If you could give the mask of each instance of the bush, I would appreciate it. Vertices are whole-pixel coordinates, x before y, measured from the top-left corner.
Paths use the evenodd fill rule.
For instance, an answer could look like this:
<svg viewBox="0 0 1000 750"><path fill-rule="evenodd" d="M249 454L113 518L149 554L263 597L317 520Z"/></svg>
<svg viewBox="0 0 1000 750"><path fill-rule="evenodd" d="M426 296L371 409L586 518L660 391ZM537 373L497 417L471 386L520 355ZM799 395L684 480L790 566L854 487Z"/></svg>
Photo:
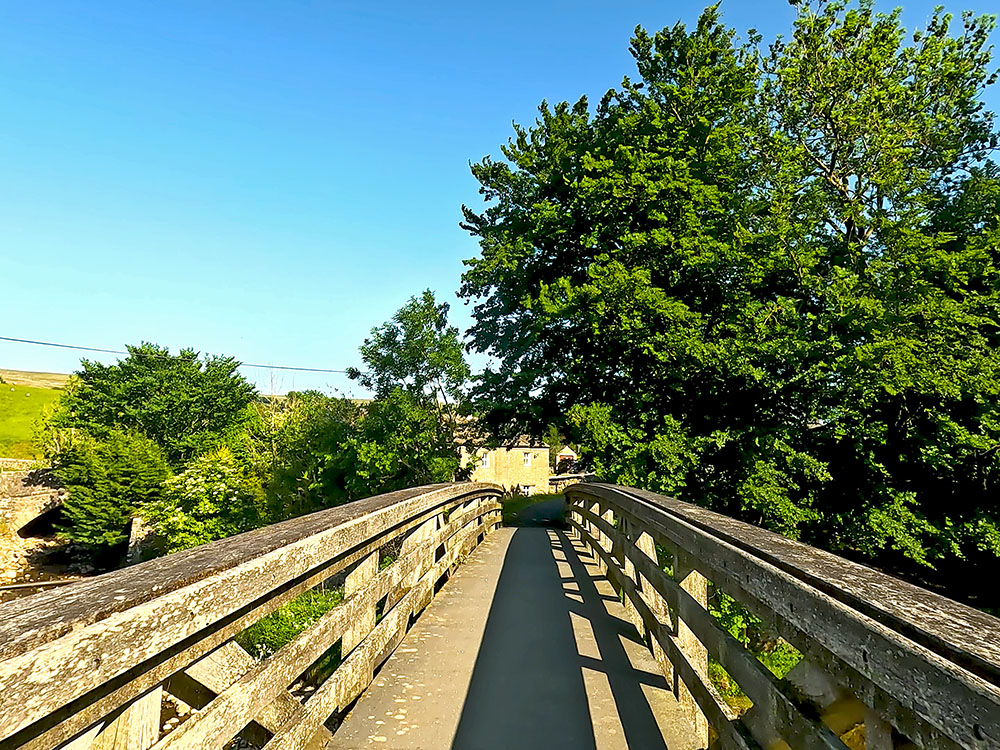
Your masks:
<svg viewBox="0 0 1000 750"><path fill-rule="evenodd" d="M228 448L219 448L213 452L197 458L182 472L165 481L162 498L144 508L143 514L150 522L169 552L185 549L256 528L267 523L263 490L258 480L248 472Z"/></svg>
<svg viewBox="0 0 1000 750"><path fill-rule="evenodd" d="M769 630L761 620L748 611L734 599L712 585L708 609L716 621L735 638L777 678L782 679L803 659L801 652ZM714 659L710 659L709 676L716 688L731 706L742 712L752 705L742 689Z"/></svg>
<svg viewBox="0 0 1000 750"><path fill-rule="evenodd" d="M256 389L238 373L239 362L228 356L200 356L194 350L184 349L172 356L168 349L145 343L140 346L128 346L129 356L110 366L84 359L79 372L65 392L53 420L58 426L82 429L102 439L110 430L121 429L139 432L159 442L172 465L178 466L218 445L228 431L245 419L256 396Z"/></svg>
<svg viewBox="0 0 1000 750"><path fill-rule="evenodd" d="M139 434L112 430L103 441L84 433L77 433L68 438L54 459L55 475L67 490L68 496L63 505L63 523L58 526L60 535L81 546L97 565L112 564L118 547L127 541L130 520L137 511L158 499L164 482L169 473L163 452L154 442Z"/></svg>

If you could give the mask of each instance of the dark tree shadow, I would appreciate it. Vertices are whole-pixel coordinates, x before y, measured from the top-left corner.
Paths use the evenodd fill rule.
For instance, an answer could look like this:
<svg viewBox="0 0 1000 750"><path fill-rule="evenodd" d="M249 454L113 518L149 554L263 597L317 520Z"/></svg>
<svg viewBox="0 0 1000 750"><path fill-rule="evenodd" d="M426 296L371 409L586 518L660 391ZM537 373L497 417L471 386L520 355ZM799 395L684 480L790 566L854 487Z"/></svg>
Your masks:
<svg viewBox="0 0 1000 750"><path fill-rule="evenodd" d="M564 532L549 529L521 528L514 532L505 560L453 744L453 750L499 750L508 748L589 750L596 747L590 709L583 676L584 668L606 673L629 746L649 750L665 750L663 739L642 689L644 683L666 688L664 678L634 669L628 658L620 638L640 639L632 625L607 613L603 599ZM591 621L601 659L580 656L572 627L571 612ZM574 575L570 581L562 579L554 556L561 549ZM583 596L582 604L566 594ZM575 582L580 591L569 587Z"/></svg>

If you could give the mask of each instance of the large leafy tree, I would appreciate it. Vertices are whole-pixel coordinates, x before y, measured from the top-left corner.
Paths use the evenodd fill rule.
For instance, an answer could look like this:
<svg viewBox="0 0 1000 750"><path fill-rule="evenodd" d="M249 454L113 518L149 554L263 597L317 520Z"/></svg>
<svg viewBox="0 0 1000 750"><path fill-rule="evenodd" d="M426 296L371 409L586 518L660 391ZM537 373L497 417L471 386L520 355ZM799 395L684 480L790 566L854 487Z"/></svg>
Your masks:
<svg viewBox="0 0 1000 750"><path fill-rule="evenodd" d="M84 359L74 382L61 401L53 419L57 426L82 429L94 437L103 438L114 430L130 430L143 434L162 446L170 462L176 466L201 453L212 449L245 418L256 396L255 388L238 372L239 361L227 356L200 356L194 350L184 349L174 356L164 347L144 343L128 347L129 356L109 366Z"/></svg>
<svg viewBox="0 0 1000 750"><path fill-rule="evenodd" d="M470 370L464 356L458 328L448 322L449 304L437 302L432 291L426 290L418 297L413 297L396 312L392 319L373 329L359 349L366 369L351 368L348 372L351 377L373 392L377 398L385 398L398 388L407 391L419 400L437 405L438 411L453 419L465 396L465 389L470 377Z"/></svg>
<svg viewBox="0 0 1000 750"><path fill-rule="evenodd" d="M449 304L437 302L433 293L428 290L418 297L413 297L396 312L392 319L373 329L360 348L365 370L353 369L348 375L373 391L376 398L364 407L356 430L346 443L347 489L352 497L400 488L409 485L452 480L460 467L457 434L470 374L457 328L448 322Z"/></svg>
<svg viewBox="0 0 1000 750"><path fill-rule="evenodd" d="M517 127L500 160L488 158L472 167L488 206L479 211L465 207L465 228L480 239L481 255L469 261L461 293L476 303L471 345L500 363L485 372L476 392L496 430L540 432L553 423L589 448L589 461L610 479L676 493L790 534L889 561L943 562L1000 552L998 489L1000 466L998 227L1000 180L988 156L998 142L980 94L993 80L988 42L993 19L964 14L956 34L954 19L938 10L925 28L907 37L897 13L875 13L871 3L820 2L800 4L792 34L763 50L755 33L741 43L712 6L691 31L680 24L653 34L637 29L631 48L639 72L591 108L586 100L542 107L534 127Z"/></svg>

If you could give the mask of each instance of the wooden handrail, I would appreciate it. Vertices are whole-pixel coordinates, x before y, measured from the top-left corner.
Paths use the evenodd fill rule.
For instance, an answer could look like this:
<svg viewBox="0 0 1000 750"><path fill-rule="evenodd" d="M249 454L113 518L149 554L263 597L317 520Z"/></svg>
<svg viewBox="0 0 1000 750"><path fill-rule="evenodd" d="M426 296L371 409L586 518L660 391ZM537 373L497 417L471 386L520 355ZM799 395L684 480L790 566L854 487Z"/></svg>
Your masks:
<svg viewBox="0 0 1000 750"><path fill-rule="evenodd" d="M479 483L456 483L415 488L373 497L281 523L0 605L0 748L51 748L70 740L135 725L129 747L146 748L159 741L173 747L222 747L285 693L288 684L338 641L353 613L374 610L380 599L387 599L382 622L355 636L356 643L337 672L348 693L364 688L372 672L345 675L359 663L372 668L389 654L379 640L401 638L413 613L425 606L439 581L500 522L499 486ZM369 570L382 549L401 540L406 553L369 580L310 630L308 649L302 635L268 660L275 673L265 675L266 687L240 712L233 710L220 683L208 690L216 695L175 739L160 739L159 696L164 687L192 677L192 665L223 649L238 649L232 638L282 605L340 572ZM258 722L278 737L319 731L329 712L316 720L318 691L305 706L311 711ZM242 687L257 666L224 682ZM289 681L277 676L280 664L294 673ZM203 731L223 718L221 731ZM340 706L339 699L323 705Z"/></svg>
<svg viewBox="0 0 1000 750"><path fill-rule="evenodd" d="M1000 746L1000 620L866 567L713 512L654 493L602 484L582 484L568 487L569 521L607 567L609 576L663 650L672 656L689 690L698 709L718 733L723 747L745 747L751 739L763 746L806 747L844 747L821 720L825 706L801 709L808 688L824 682L826 693L853 700L868 716L863 725L870 737L891 738L871 747L892 748L891 737L904 736L922 747L982 749ZM651 544L661 544L691 568L771 626L806 657L785 682L775 679L742 645L720 627L680 581L663 571ZM754 703L754 709L734 723L706 677L708 655L717 660ZM675 642L682 629L689 628L706 651L693 657Z"/></svg>

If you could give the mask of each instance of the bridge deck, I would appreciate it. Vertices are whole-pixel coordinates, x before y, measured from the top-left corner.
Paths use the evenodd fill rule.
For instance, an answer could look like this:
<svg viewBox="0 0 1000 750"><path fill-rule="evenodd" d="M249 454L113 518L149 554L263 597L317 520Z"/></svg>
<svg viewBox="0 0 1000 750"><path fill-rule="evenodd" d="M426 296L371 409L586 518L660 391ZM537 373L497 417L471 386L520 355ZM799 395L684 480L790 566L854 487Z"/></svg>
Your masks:
<svg viewBox="0 0 1000 750"><path fill-rule="evenodd" d="M694 750L691 728L612 589L589 555L563 531L544 528L505 528L496 532L462 565L413 627L329 743L329 749L369 748L488 750L506 748L560 748L612 750L623 748Z"/></svg>

